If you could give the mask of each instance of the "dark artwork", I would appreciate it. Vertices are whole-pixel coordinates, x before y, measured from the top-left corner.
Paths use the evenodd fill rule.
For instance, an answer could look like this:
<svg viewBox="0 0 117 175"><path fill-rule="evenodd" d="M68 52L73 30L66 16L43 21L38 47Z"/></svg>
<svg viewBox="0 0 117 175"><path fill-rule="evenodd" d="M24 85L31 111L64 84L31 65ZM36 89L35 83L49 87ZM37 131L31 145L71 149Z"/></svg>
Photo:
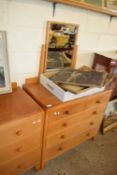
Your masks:
<svg viewBox="0 0 117 175"><path fill-rule="evenodd" d="M74 85L88 87L102 87L104 85L107 75L107 73L105 72L89 71L85 71L85 72L78 70L71 69L68 69L64 70L60 70L58 73L51 77L51 80L57 83L65 83L70 85Z"/></svg>
<svg viewBox="0 0 117 175"><path fill-rule="evenodd" d="M96 86L100 87L104 85L105 80L107 76L107 73L103 72L92 71L86 72L77 72L77 71L73 73L69 81L70 82L73 84L78 84L82 86L91 87Z"/></svg>
<svg viewBox="0 0 117 175"><path fill-rule="evenodd" d="M3 67L0 67L0 88L6 87L5 86L5 80L4 71Z"/></svg>
<svg viewBox="0 0 117 175"><path fill-rule="evenodd" d="M69 78L74 71L74 69L68 69L70 68L66 69L63 69L61 70L57 73L51 77L50 78L52 81L60 83L64 83L68 81Z"/></svg>

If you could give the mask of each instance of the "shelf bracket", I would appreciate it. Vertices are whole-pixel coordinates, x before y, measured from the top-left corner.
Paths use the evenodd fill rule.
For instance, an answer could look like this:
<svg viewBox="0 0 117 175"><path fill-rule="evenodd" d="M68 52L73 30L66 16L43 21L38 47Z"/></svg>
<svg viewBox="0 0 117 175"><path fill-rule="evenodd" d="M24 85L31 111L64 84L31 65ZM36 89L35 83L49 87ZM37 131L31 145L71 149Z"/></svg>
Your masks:
<svg viewBox="0 0 117 175"><path fill-rule="evenodd" d="M56 9L56 7L57 3L55 2L53 2L53 17L54 17Z"/></svg>
<svg viewBox="0 0 117 175"><path fill-rule="evenodd" d="M113 16L110 16L110 23L111 23Z"/></svg>

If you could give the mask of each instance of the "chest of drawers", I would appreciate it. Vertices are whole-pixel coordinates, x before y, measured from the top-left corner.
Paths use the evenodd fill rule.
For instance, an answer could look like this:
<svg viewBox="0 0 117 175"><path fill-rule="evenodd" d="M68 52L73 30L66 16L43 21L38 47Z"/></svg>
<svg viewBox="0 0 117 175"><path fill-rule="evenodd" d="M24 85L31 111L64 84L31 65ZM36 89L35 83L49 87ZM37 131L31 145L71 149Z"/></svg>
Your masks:
<svg viewBox="0 0 117 175"><path fill-rule="evenodd" d="M43 167L44 163L53 158L72 148L89 139L96 137L97 134L99 130L101 122L103 118L103 114L106 106L111 94L111 91L106 91L89 96L67 102L64 103L60 101L53 95L38 83L33 83L31 84L25 84L24 88L31 97L40 105L41 105L45 112L45 120L44 131L43 146L42 161L42 165Z"/></svg>
<svg viewBox="0 0 117 175"><path fill-rule="evenodd" d="M32 167L40 168L41 158L42 144L43 122L43 111L24 91L19 88L17 88L10 94L0 95L0 174L3 175L15 175L19 174Z"/></svg>

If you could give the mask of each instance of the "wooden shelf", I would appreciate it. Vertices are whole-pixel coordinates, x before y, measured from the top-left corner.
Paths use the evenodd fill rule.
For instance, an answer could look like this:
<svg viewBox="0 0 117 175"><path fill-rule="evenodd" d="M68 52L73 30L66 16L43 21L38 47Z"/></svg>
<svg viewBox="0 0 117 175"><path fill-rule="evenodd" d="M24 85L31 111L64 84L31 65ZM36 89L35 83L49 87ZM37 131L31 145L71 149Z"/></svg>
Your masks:
<svg viewBox="0 0 117 175"><path fill-rule="evenodd" d="M59 3L68 5L76 7L80 7L81 8L86 9L97 12L105 14L112 16L116 16L117 18L117 12L113 10L109 9L105 7L99 7L95 5L90 4L83 2L79 2L75 0L68 0L70 1L66 0L47 0L54 3Z"/></svg>

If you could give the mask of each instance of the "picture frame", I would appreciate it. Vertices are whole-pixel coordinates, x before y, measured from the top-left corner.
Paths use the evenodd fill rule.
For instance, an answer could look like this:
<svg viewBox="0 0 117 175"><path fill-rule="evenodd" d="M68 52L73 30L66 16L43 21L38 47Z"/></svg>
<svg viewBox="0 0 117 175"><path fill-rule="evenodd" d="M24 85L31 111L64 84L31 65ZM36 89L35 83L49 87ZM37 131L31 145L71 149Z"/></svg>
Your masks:
<svg viewBox="0 0 117 175"><path fill-rule="evenodd" d="M117 127L117 99L113 99L115 100L110 101L107 106L104 114L104 122L103 120L102 130L103 134L107 133L108 132L114 128Z"/></svg>
<svg viewBox="0 0 117 175"><path fill-rule="evenodd" d="M9 93L12 92L11 84L10 79L9 63L8 60L7 44L6 33L6 31L0 31L0 95L3 94Z"/></svg>
<svg viewBox="0 0 117 175"><path fill-rule="evenodd" d="M116 11L117 11L117 0L105 0L105 7L111 10Z"/></svg>

